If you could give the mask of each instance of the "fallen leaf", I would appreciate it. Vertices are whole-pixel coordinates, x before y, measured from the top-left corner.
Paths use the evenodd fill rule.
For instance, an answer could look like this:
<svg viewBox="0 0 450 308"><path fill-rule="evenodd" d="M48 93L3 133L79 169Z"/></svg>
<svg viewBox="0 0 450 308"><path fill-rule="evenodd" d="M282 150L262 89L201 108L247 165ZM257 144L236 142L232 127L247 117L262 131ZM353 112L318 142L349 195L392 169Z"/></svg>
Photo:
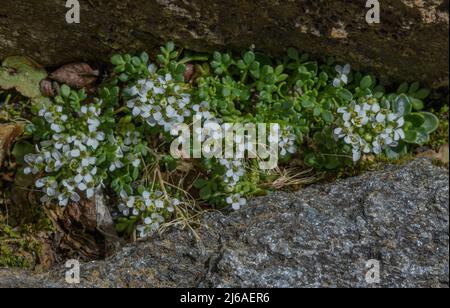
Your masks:
<svg viewBox="0 0 450 308"><path fill-rule="evenodd" d="M449 144L442 146L439 151L439 160L446 164L449 164Z"/></svg>
<svg viewBox="0 0 450 308"><path fill-rule="evenodd" d="M71 63L63 66L54 72L50 74L49 78L63 84L65 84L71 87L80 89L86 87L90 86L96 82L100 74L98 70L94 70L91 66L86 63Z"/></svg>
<svg viewBox="0 0 450 308"><path fill-rule="evenodd" d="M42 97L40 89L40 81L46 78L47 74L46 70L31 58L19 56L13 56L5 59L0 69L0 88L5 89L3 90L15 89L24 96L33 99L38 99Z"/></svg>
<svg viewBox="0 0 450 308"><path fill-rule="evenodd" d="M0 167L2 166L7 153L9 152L13 143L16 138L22 134L23 134L23 130L24 128L23 124L17 123L13 124L0 124Z"/></svg>
<svg viewBox="0 0 450 308"><path fill-rule="evenodd" d="M449 146L448 144L440 147L440 148L437 152L433 150L426 151L418 154L417 157L419 157L430 158L441 162L445 164L449 164Z"/></svg>
<svg viewBox="0 0 450 308"><path fill-rule="evenodd" d="M192 64L188 64L187 63L186 68L184 75L185 82L190 82L195 74L195 66Z"/></svg>
<svg viewBox="0 0 450 308"><path fill-rule="evenodd" d="M59 84L55 81L52 82L52 81L46 79L41 81L40 86L41 93L46 97L50 97L48 98L54 97L58 95L60 95L60 88Z"/></svg>

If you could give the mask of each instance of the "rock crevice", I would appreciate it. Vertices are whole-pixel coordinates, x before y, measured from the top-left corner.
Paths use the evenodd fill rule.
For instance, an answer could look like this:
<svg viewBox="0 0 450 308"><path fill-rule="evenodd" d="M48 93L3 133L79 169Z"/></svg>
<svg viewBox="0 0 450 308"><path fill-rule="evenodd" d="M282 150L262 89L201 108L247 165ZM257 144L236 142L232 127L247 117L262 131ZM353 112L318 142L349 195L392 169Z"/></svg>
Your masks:
<svg viewBox="0 0 450 308"><path fill-rule="evenodd" d="M55 0L31 0L25 1L3 0L0 9L0 59L10 55L29 55L46 65L56 65L76 60L107 61L112 53L150 51L166 40L173 40L181 46L197 51L206 51L230 49L240 52L254 44L258 50L276 55L281 53L288 47L295 47L320 57L336 56L339 60L351 63L355 68L377 73L386 82L420 81L434 87L448 87L448 45L449 41L448 0L380 0L380 24L368 24L365 17L368 10L363 0L335 0L331 1L293 0L288 1L254 0L207 1L201 0L99 0L81 1L81 24L67 24L65 18L66 12L65 1Z"/></svg>

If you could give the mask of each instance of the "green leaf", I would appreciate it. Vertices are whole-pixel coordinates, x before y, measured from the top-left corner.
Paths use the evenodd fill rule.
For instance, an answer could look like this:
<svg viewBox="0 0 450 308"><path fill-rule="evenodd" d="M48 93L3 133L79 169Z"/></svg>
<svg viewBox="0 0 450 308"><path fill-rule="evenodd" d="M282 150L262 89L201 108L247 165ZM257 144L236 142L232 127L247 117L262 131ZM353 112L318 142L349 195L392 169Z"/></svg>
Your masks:
<svg viewBox="0 0 450 308"><path fill-rule="evenodd" d="M397 159L402 156L406 154L407 154L407 148L406 144L402 143L396 147L392 148L393 147L387 147L386 151L385 149L386 156L390 159Z"/></svg>
<svg viewBox="0 0 450 308"><path fill-rule="evenodd" d="M232 94L231 93L230 89L229 89L225 87L222 89L222 94L224 97L228 97Z"/></svg>
<svg viewBox="0 0 450 308"><path fill-rule="evenodd" d="M329 170L333 170L339 168L341 165L341 163L338 157L334 156L327 156L324 163L324 167Z"/></svg>
<svg viewBox="0 0 450 308"><path fill-rule="evenodd" d="M111 63L116 66L125 64L125 60L124 62L122 55L118 54L114 55L111 59Z"/></svg>
<svg viewBox="0 0 450 308"><path fill-rule="evenodd" d="M322 114L322 110L321 107L318 106L314 108L313 111L313 115L316 117L320 116Z"/></svg>
<svg viewBox="0 0 450 308"><path fill-rule="evenodd" d="M168 52L169 53L173 52L175 50L175 46L174 42L168 42L166 45L166 49Z"/></svg>
<svg viewBox="0 0 450 308"><path fill-rule="evenodd" d="M394 102L392 108L393 106L393 111L399 115L404 116L412 112L412 105L408 96L402 94L401 96L400 94Z"/></svg>
<svg viewBox="0 0 450 308"><path fill-rule="evenodd" d="M438 129L439 125L439 120L434 114L427 112L422 112L420 113L424 118L424 122L421 127L424 129L427 134L430 134L434 132Z"/></svg>
<svg viewBox="0 0 450 308"><path fill-rule="evenodd" d="M314 102L308 97L303 97L301 103L302 107L308 109L313 107L314 106Z"/></svg>
<svg viewBox="0 0 450 308"><path fill-rule="evenodd" d="M430 94L431 93L430 89L426 89L426 88L420 90L414 94L414 97L420 100L423 100L427 98Z"/></svg>
<svg viewBox="0 0 450 308"><path fill-rule="evenodd" d="M314 153L310 153L306 155L304 161L307 166L312 167L319 167L319 164L316 155Z"/></svg>
<svg viewBox="0 0 450 308"><path fill-rule="evenodd" d="M420 128L416 130L417 134L416 138L416 142L415 143L419 145L423 145L429 142L430 138L429 134L428 133L425 128Z"/></svg>
<svg viewBox="0 0 450 308"><path fill-rule="evenodd" d="M397 94L406 94L409 88L409 84L405 82L406 83L402 83L399 87L397 91Z"/></svg>
<svg viewBox="0 0 450 308"><path fill-rule="evenodd" d="M329 110L324 110L322 113L322 118L325 122L330 123L334 122L334 117L332 113L333 112L327 111Z"/></svg>
<svg viewBox="0 0 450 308"><path fill-rule="evenodd" d="M220 62L222 62L222 57L221 53L220 53L216 51L216 52L213 53L213 58L216 62L216 63L218 62L220 66ZM215 66L214 63L213 66Z"/></svg>
<svg viewBox="0 0 450 308"><path fill-rule="evenodd" d="M424 107L424 102L422 100L415 98L411 98L411 102L413 106L413 109L418 111L424 109L425 105Z"/></svg>
<svg viewBox="0 0 450 308"><path fill-rule="evenodd" d="M337 95L342 99L347 101L351 101L353 98L353 96L351 92L346 89L340 89L337 91Z"/></svg>
<svg viewBox="0 0 450 308"><path fill-rule="evenodd" d="M416 143L417 137L417 131L413 129L411 129L406 131L405 132L405 137L404 141L408 143L412 143L412 144Z"/></svg>
<svg viewBox="0 0 450 308"><path fill-rule="evenodd" d="M140 56L140 58L142 62L142 63L147 64L149 60L149 55L145 52L143 52Z"/></svg>
<svg viewBox="0 0 450 308"><path fill-rule="evenodd" d="M22 142L16 143L11 153L15 159L16 162L22 165L24 165L25 164L24 157L28 154L34 153L34 147L31 143L24 141L26 142Z"/></svg>
<svg viewBox="0 0 450 308"><path fill-rule="evenodd" d="M208 183L208 181L202 178L200 178L195 181L194 186L195 188L200 189L207 185Z"/></svg>
<svg viewBox="0 0 450 308"><path fill-rule="evenodd" d="M414 82L410 87L408 93L408 94L412 95L418 91L420 87L420 83L418 82Z"/></svg>
<svg viewBox="0 0 450 308"><path fill-rule="evenodd" d="M71 91L70 87L64 84L65 85L62 85L60 89L62 97L68 98L70 95Z"/></svg>
<svg viewBox="0 0 450 308"><path fill-rule="evenodd" d="M361 79L360 84L360 88L363 90L367 89L371 87L373 82L372 83L372 79L371 76L368 75L366 76L365 77Z"/></svg>
<svg viewBox="0 0 450 308"><path fill-rule="evenodd" d="M420 127L424 124L425 120L425 117L420 113L412 113L405 116L405 121L410 122L414 128L416 128Z"/></svg>
<svg viewBox="0 0 450 308"><path fill-rule="evenodd" d="M320 80L324 81L324 82L328 81L329 78L327 73L325 72L321 72L319 76Z"/></svg>
<svg viewBox="0 0 450 308"><path fill-rule="evenodd" d="M256 57L254 53L250 51L248 52L244 55L244 60L247 65L249 65L254 62Z"/></svg>
<svg viewBox="0 0 450 308"><path fill-rule="evenodd" d="M202 189L201 188L199 195L200 193L200 197L204 200L208 200L210 197L212 193L211 189L209 185L204 186Z"/></svg>

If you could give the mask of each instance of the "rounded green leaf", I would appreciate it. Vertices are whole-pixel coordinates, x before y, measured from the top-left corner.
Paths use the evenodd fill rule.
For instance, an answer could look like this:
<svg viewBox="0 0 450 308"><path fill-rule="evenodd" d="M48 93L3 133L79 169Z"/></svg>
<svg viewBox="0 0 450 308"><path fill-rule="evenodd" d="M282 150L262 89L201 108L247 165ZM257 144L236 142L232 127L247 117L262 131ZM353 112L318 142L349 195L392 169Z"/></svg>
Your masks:
<svg viewBox="0 0 450 308"><path fill-rule="evenodd" d="M249 65L255 61L255 54L252 52L251 51L247 52L244 56L244 60L247 65Z"/></svg>
<svg viewBox="0 0 450 308"><path fill-rule="evenodd" d="M70 96L71 91L70 87L64 84L65 85L62 85L60 89L61 93L62 96L66 98Z"/></svg>
<svg viewBox="0 0 450 308"><path fill-rule="evenodd" d="M407 93L407 92L409 88L409 84L405 82L406 83L402 83L399 87L397 91L397 94L403 94Z"/></svg>
<svg viewBox="0 0 450 308"><path fill-rule="evenodd" d="M414 110L419 110L417 111L424 109L425 105L424 107L424 102L422 100L415 98L411 98L411 102L413 106Z"/></svg>
<svg viewBox="0 0 450 308"><path fill-rule="evenodd" d="M419 82L415 82L412 84L411 85L409 89L408 94L413 94L417 92L420 88L420 84Z"/></svg>
<svg viewBox="0 0 450 308"><path fill-rule="evenodd" d="M417 92L414 94L414 97L420 100L424 100L425 99L429 96L431 92L430 89L422 88L424 89L421 89Z"/></svg>
<svg viewBox="0 0 450 308"><path fill-rule="evenodd" d="M125 64L125 61L124 61L122 56L119 54L114 55L111 59L111 62L112 64L118 66L116 65L121 65Z"/></svg>
<svg viewBox="0 0 450 308"><path fill-rule="evenodd" d="M353 96L351 92L346 89L340 89L337 91L337 95L342 99L347 101L351 101L353 98Z"/></svg>
<svg viewBox="0 0 450 308"><path fill-rule="evenodd" d="M306 155L304 161L307 166L312 167L317 167L319 166L317 158L315 154L314 153L310 153Z"/></svg>
<svg viewBox="0 0 450 308"><path fill-rule="evenodd" d="M408 143L412 143L412 144L416 143L417 135L418 135L416 131L417 130L411 129L406 131L405 132L405 137L404 141Z"/></svg>
<svg viewBox="0 0 450 308"><path fill-rule="evenodd" d="M322 118L325 122L330 123L332 123L334 121L334 117L332 113L328 110L324 110L322 113Z"/></svg>
<svg viewBox="0 0 450 308"><path fill-rule="evenodd" d="M408 96L404 95L399 95L392 105L393 109L394 112L402 116L404 116L412 112L412 105L410 100Z"/></svg>
<svg viewBox="0 0 450 308"><path fill-rule="evenodd" d="M403 155L407 154L407 148L406 144L402 143L395 147L387 147L387 149L385 151L386 154L389 159L396 159L402 156Z"/></svg>
<svg viewBox="0 0 450 308"><path fill-rule="evenodd" d="M425 117L420 113L413 113L409 114L404 117L406 121L411 123L414 128L416 128L420 127L424 124L425 120Z"/></svg>
<svg viewBox="0 0 450 308"><path fill-rule="evenodd" d="M437 130L437 129L439 125L439 120L434 114L427 112L422 112L420 113L424 118L424 122L422 125L422 126L427 134L430 134Z"/></svg>
<svg viewBox="0 0 450 308"><path fill-rule="evenodd" d="M368 75L366 76L365 77L361 79L360 84L360 88L363 90L367 89L371 87L373 82L372 83L372 79L371 76Z"/></svg>
<svg viewBox="0 0 450 308"><path fill-rule="evenodd" d="M430 137L425 128L418 128L420 129L416 130L417 134L416 138L416 142L415 143L419 145L423 145L429 142L430 138Z"/></svg>

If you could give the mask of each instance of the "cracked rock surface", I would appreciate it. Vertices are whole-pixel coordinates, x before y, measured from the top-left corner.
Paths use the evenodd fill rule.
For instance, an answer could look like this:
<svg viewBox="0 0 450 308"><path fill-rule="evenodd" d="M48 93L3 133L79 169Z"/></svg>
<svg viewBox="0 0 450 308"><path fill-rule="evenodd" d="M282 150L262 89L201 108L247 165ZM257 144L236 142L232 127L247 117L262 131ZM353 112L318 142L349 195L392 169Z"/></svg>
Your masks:
<svg viewBox="0 0 450 308"><path fill-rule="evenodd" d="M244 209L227 216L220 213L209 213L204 216L204 225L198 232L201 239L201 246L187 231L175 230L148 241L128 246L115 256L104 261L81 264L81 287L377 287L449 287L449 178L448 169L435 166L427 159L420 159L401 166L388 166L383 170L329 184L315 185L295 193L276 193L254 200ZM36 274L24 271L0 269L0 287L69 287L64 280L65 268L61 266L46 274ZM368 285L366 281L366 262L373 258L381 263L380 285Z"/></svg>
<svg viewBox="0 0 450 308"><path fill-rule="evenodd" d="M288 47L296 47L317 57L335 56L341 61L349 62L353 67L376 73L386 82L419 81L433 87L448 87L449 0L380 0L380 24L369 25L366 21L366 0L226 0L99 0L81 1L80 24L67 24L65 18L67 11L65 1L57 0L2 0L0 8L0 59L10 55L26 55L34 58L46 66L54 66L72 61L107 61L113 53L151 51L166 40L174 40L178 45L197 51L206 51L230 49L239 52L254 44L257 50L276 55L282 52Z"/></svg>

